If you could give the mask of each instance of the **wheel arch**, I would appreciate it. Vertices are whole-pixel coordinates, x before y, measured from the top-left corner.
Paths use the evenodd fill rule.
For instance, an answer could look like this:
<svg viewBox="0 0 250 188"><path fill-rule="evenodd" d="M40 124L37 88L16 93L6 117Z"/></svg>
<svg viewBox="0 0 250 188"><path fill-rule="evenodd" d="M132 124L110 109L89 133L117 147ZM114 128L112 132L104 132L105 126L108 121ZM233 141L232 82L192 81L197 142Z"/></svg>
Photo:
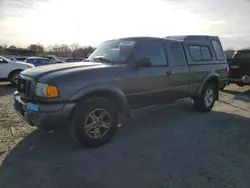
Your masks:
<svg viewBox="0 0 250 188"><path fill-rule="evenodd" d="M115 103L115 104L118 108L119 112L123 114L128 114L129 110L128 109L128 105L127 100L124 94L120 89L111 87L106 87L100 86L102 87L94 87L88 88L90 87L83 88L74 94L70 99L71 101L75 101L84 100L91 97L102 97L106 98Z"/></svg>
<svg viewBox="0 0 250 188"><path fill-rule="evenodd" d="M8 79L10 79L11 75L15 72L20 72L25 70L22 69L15 69L11 71L8 75Z"/></svg>
<svg viewBox="0 0 250 188"><path fill-rule="evenodd" d="M220 99L219 98L219 91L220 87L219 89L220 85L219 76L217 73L210 73L203 81L199 88L197 93L196 96L199 96L201 93L203 88L206 83L211 83L215 85L216 91L216 100Z"/></svg>

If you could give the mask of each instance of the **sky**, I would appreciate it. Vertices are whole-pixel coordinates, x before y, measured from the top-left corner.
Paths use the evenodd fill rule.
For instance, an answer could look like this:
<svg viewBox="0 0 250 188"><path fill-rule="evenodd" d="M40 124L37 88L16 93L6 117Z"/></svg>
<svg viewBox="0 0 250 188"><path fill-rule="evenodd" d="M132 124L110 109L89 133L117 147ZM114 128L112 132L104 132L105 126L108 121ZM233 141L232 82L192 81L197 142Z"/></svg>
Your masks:
<svg viewBox="0 0 250 188"><path fill-rule="evenodd" d="M89 45L96 46L106 40L122 37L137 36L145 36L162 37L170 35L204 34L209 35L218 35L222 42L224 49L232 48L236 49L246 47L250 47L250 0L0 0L0 44L14 45L20 47L25 47L31 44L35 44L39 43L44 45L53 44L67 44L78 43L81 45Z"/></svg>

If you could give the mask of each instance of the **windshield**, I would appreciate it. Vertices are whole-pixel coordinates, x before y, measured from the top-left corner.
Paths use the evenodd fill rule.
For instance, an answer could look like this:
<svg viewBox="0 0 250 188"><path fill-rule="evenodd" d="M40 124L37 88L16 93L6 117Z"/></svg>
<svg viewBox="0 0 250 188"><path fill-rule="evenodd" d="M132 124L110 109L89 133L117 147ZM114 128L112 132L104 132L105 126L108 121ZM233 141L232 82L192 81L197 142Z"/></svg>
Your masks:
<svg viewBox="0 0 250 188"><path fill-rule="evenodd" d="M87 61L100 62L119 63L124 63L129 57L135 45L135 41L123 40L111 40L113 41L108 41L101 44L90 56L87 60Z"/></svg>

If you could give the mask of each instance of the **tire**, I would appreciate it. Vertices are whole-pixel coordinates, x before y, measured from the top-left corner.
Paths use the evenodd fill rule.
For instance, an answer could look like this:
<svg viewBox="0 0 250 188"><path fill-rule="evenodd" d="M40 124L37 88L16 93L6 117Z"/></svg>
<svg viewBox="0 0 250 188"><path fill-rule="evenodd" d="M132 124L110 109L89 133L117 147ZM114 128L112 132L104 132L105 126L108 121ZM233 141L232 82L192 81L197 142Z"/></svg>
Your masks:
<svg viewBox="0 0 250 188"><path fill-rule="evenodd" d="M220 86L220 91L223 91L227 85L226 82L221 88Z"/></svg>
<svg viewBox="0 0 250 188"><path fill-rule="evenodd" d="M206 83L203 88L201 92L200 96L194 98L194 105L196 109L203 112L207 112L211 110L213 108L216 98L216 94L217 92L215 88L215 85L211 83ZM207 97L208 92L212 92L209 102L207 102L205 101L209 99L205 98Z"/></svg>
<svg viewBox="0 0 250 188"><path fill-rule="evenodd" d="M93 148L98 147L108 142L112 138L116 131L118 126L118 114L117 109L114 103L106 98L100 97L94 97L79 102L76 106L72 116L72 119L69 131L71 138L77 143L81 145L89 148ZM102 119L99 114L104 114L107 113ZM93 116L99 117L100 121L99 121ZM103 136L100 135L104 132ZM112 123L106 123L110 121ZM102 136L99 139L98 136ZM101 123L101 119L103 120Z"/></svg>
<svg viewBox="0 0 250 188"><path fill-rule="evenodd" d="M17 79L21 71L22 70L15 70L17 71L13 71L9 76L9 80L12 84L16 86L17 84Z"/></svg>

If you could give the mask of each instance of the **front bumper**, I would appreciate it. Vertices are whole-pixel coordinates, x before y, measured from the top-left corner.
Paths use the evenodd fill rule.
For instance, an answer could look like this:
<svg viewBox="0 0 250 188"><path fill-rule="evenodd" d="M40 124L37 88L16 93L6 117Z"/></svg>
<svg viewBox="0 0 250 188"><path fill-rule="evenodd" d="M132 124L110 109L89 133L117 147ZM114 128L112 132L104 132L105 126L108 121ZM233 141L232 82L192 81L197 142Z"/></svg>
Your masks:
<svg viewBox="0 0 250 188"><path fill-rule="evenodd" d="M34 112L27 109L27 102L21 99L21 98L18 92L14 92L14 106L15 110L19 115L23 119L30 125L46 129L51 129L58 128L66 126L69 122L71 114L75 105L75 103L59 103L53 104L35 103L40 106L39 107L39 112Z"/></svg>

